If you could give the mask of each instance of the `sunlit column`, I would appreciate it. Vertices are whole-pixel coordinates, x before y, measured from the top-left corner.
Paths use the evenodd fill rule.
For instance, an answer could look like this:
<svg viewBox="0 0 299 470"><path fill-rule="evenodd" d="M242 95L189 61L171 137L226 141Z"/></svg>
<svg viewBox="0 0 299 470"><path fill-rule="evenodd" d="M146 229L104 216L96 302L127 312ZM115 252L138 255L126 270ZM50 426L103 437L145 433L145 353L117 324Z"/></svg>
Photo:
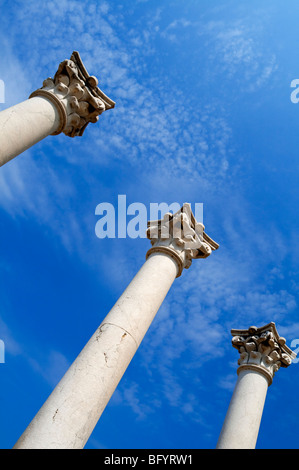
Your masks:
<svg viewBox="0 0 299 470"><path fill-rule="evenodd" d="M89 123L95 123L103 111L113 108L115 103L104 94L98 87L98 82L97 78L88 74L78 52L74 51L70 60L64 60L59 66L54 78L48 78L43 83L43 87L33 92L28 100L0 112L0 167L7 162L49 135L56 135L62 132L69 137L81 136Z"/></svg>
<svg viewBox="0 0 299 470"><path fill-rule="evenodd" d="M147 235L153 245L147 253L146 261L89 341L16 444L14 448L83 448L102 413L142 340L176 277L180 276L184 268L189 268L193 259L207 258L219 246L204 231L203 225L196 222L189 205L185 204L175 215L168 214L161 220L148 223Z"/></svg>
<svg viewBox="0 0 299 470"><path fill-rule="evenodd" d="M220 435L217 445L217 449L255 449L258 434L268 387L272 382L275 372L281 367L288 367L296 356L294 352L286 346L285 339L279 336L274 323L272 322L260 328L251 327L247 330L232 330L232 345L239 350L240 356L238 361L239 367L237 371L238 377L236 385Z"/></svg>

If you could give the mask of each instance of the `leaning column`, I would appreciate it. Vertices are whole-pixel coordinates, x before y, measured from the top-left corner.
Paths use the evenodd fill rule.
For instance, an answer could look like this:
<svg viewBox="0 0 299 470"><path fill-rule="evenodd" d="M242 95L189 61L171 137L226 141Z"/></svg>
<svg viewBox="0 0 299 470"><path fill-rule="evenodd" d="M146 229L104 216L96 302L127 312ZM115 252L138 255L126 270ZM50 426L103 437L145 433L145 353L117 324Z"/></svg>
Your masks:
<svg viewBox="0 0 299 470"><path fill-rule="evenodd" d="M54 78L48 78L43 83L43 87L33 92L27 100L0 112L0 167L49 135L56 135L62 132L69 137L81 136L89 123L95 123L103 111L113 108L115 103L98 88L98 81L96 77L89 75L83 64L78 52L74 50L70 60L64 60L59 66Z"/></svg>
<svg viewBox="0 0 299 470"><path fill-rule="evenodd" d="M204 231L204 226L196 221L189 205L185 204L175 215L166 214L162 220L148 223L147 235L153 245L147 253L145 263L116 303L35 417L13 448L68 448L75 449L83 448L148 329L174 280L181 275L184 268L189 268L193 259L207 258L218 246Z"/></svg>
<svg viewBox="0 0 299 470"><path fill-rule="evenodd" d="M288 367L296 356L294 352L286 346L285 339L279 336L274 323L272 322L260 328L251 327L247 330L230 330L233 336L232 341L232 345L239 350L240 356L238 361L239 367L237 371L238 375L238 379L220 435L217 445L217 449L255 449L256 443L268 388L272 383L275 372L281 367Z"/></svg>

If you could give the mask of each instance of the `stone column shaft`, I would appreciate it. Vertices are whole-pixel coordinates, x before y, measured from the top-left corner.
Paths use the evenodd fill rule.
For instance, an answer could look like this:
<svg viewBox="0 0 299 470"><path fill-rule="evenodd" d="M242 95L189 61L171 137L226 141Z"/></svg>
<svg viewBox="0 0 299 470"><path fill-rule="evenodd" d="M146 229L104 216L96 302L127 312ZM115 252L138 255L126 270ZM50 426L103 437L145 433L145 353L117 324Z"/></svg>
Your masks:
<svg viewBox="0 0 299 470"><path fill-rule="evenodd" d="M217 445L217 449L254 449L257 441L259 429L268 388L272 383L274 375L281 367L288 367L296 356L296 354L286 346L284 338L279 336L274 323L272 322L262 327L258 328L253 326L246 330L232 330L232 344L240 353L238 373L238 379L235 388L219 438Z"/></svg>
<svg viewBox="0 0 299 470"><path fill-rule="evenodd" d="M56 135L62 132L69 137L81 136L89 123L95 123L103 112L114 107L115 103L109 98L97 87L98 81L95 77L88 74L77 51L74 51L70 60L62 61L53 79L49 78L44 81L43 87L33 92L29 99L12 107L0 112L0 167L49 135Z"/></svg>
<svg viewBox="0 0 299 470"><path fill-rule="evenodd" d="M160 251L160 240L152 241L153 247L148 251L147 260L89 341L15 445L14 449L23 448L45 449L67 448L76 449L83 448L108 402L141 342L174 280L181 274L181 270L191 265L191 253L187 258L183 248L184 238L180 238L177 254L175 250L176 242L171 234L168 238L169 251L163 239L163 247ZM193 257L208 257L206 252L199 253L201 245L195 242ZM218 245L214 241L211 249L206 243L205 249L211 253L212 249L216 249ZM178 219L184 214L178 214Z"/></svg>
<svg viewBox="0 0 299 470"><path fill-rule="evenodd" d="M51 134L56 132L60 125L60 115L55 105L45 97L36 97L25 101L0 112L0 167L4 164Z"/></svg>
<svg viewBox="0 0 299 470"><path fill-rule="evenodd" d="M154 254L145 263L69 369L19 440L14 448L83 448L102 413L136 351L177 274L177 265L168 255Z"/></svg>
<svg viewBox="0 0 299 470"><path fill-rule="evenodd" d="M244 370L240 372L229 407L217 445L217 449L254 449L256 444L265 401L268 388L268 382L265 376L254 371Z"/></svg>

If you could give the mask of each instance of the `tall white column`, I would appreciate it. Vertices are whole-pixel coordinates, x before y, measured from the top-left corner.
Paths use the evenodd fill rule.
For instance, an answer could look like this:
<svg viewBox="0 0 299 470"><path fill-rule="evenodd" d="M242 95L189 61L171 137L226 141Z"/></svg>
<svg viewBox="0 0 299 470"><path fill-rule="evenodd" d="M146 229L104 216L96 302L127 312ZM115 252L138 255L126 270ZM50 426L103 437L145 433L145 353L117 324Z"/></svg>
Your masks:
<svg viewBox="0 0 299 470"><path fill-rule="evenodd" d="M70 137L81 136L88 124L96 122L103 111L113 108L115 103L109 98L97 87L98 81L95 77L88 74L77 51L74 51L70 60L64 60L59 66L53 80L49 78L44 81L43 87L33 92L27 100L0 112L0 167L7 162L49 135L56 135L62 132Z"/></svg>
<svg viewBox="0 0 299 470"><path fill-rule="evenodd" d="M272 322L260 328L251 327L247 330L232 330L232 345L239 350L240 356L238 361L239 367L237 371L238 375L238 379L235 388L219 438L217 445L217 449L254 449L256 445L261 420L268 388L271 384L275 373L280 367L288 367L297 355L285 345L285 339L279 336L274 323Z"/></svg>
<svg viewBox="0 0 299 470"><path fill-rule="evenodd" d="M167 293L176 277L180 276L184 268L190 267L192 260L209 256L219 246L203 232L204 226L196 222L189 205L185 204L175 215L166 215L162 221L149 222L147 234L153 246L147 253L147 260L69 369L13 448L55 449L59 448L76 449L83 448L148 329Z"/></svg>

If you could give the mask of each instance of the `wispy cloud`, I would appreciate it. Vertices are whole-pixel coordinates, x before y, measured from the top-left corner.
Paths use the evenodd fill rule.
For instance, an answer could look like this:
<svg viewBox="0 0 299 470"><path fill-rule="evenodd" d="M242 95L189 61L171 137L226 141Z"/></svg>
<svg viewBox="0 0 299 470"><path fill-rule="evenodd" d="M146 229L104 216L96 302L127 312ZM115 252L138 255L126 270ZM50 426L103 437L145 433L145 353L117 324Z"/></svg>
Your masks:
<svg viewBox="0 0 299 470"><path fill-rule="evenodd" d="M193 408L199 410L199 403L190 399L190 404L186 398L186 392L181 384L182 370L177 370L177 364L185 363L183 376L188 380L190 393L201 385L197 381L203 378L202 374L207 364L217 367L218 387L232 392L236 378L235 370L232 375L230 366L222 367L220 372L216 365L231 353L230 328L247 328L252 325L261 326L271 321L276 322L280 334L285 334L289 344L298 328L291 329L288 318L296 312L297 304L295 294L291 287L287 289L277 287L281 281L280 269L269 270L269 275L261 279L261 273L266 273L273 260L273 252L265 250L264 244L256 245L256 239L268 239L270 227L256 230L254 240L250 230L245 237L246 228L251 226L249 219L241 216L237 224L238 228L231 243L232 249L221 247L206 260L194 261L189 270L183 272L182 277L176 280L145 338L140 352L141 356L142 371L150 378L160 383L160 397L163 402L186 413ZM200 419L195 412L193 419ZM237 365L237 355L234 370Z"/></svg>
<svg viewBox="0 0 299 470"><path fill-rule="evenodd" d="M269 83L270 78L278 70L278 62L275 54L265 43L264 39L266 35L268 16L263 8L253 11L240 5L236 9L233 16L227 19L225 10L221 7L214 7L215 19L207 19L204 13L196 18L182 18L173 20L159 32L163 38L174 44L188 44L192 36L194 44L193 52L205 65L201 70L201 74L207 80L217 81L217 87L224 89L221 82L234 83L234 92L252 93ZM223 19L218 19L219 15L217 11L222 9ZM207 52L208 59L204 56Z"/></svg>
<svg viewBox="0 0 299 470"><path fill-rule="evenodd" d="M39 46L29 54L20 46L16 63L24 70L23 75L27 87L32 75L32 87L39 87L46 75L54 74L59 61L69 56L74 47L74 40L89 71L100 76L100 85L118 104L106 120L104 114L100 123L87 129L84 144L71 142L65 136L49 137L46 141L25 153L1 169L0 194L3 208L12 215L32 214L38 222L52 228L69 250L80 248L80 241L85 237L83 224L78 221L88 212L89 224L94 224L93 215L82 199L78 200L78 190L71 171L66 171L58 159L66 161L71 169L81 163L81 181L89 182L88 189L90 198L95 199L96 187L94 181L101 178L101 168L116 164L125 157L125 164L138 172L141 178L145 178L150 172L152 176L152 185L148 179L150 192L156 193L157 175L167 174L167 178L183 178L188 186L195 184L210 191L225 178L231 178L233 170L229 171L231 131L224 114L220 113L217 104L199 104L195 112L189 113L193 102L179 89L168 90L163 84L145 78L144 69L150 65L144 63L142 46L132 51L132 36L126 41L122 40L122 14L121 9L117 18L109 16L109 6L106 2L99 6L94 4L87 6L75 0L66 2L49 1L42 15L38 2L29 1L16 11L15 28L10 34L10 42L22 43L17 25L22 24L22 34L30 30L32 38ZM16 62L13 53L14 47L11 43L9 48L4 49L5 62ZM149 32L159 20L159 9L153 18L146 20ZM42 40L45 26L53 45L51 50ZM76 147L86 155L79 163ZM78 28L92 33L78 34ZM78 202L77 213L73 203L76 198ZM37 19L43 17L43 28ZM143 73L139 77L138 66L142 68ZM37 20L33 23L28 19L33 17ZM144 37L142 45L148 41ZM50 153L56 156L51 160Z"/></svg>
<svg viewBox="0 0 299 470"><path fill-rule="evenodd" d="M53 389L57 384L63 376L71 364L65 356L65 355L58 351L54 350L50 350L45 353L41 355L37 358L30 357L26 355L26 359L28 363L34 372L40 374L43 378L50 386Z"/></svg>
<svg viewBox="0 0 299 470"><path fill-rule="evenodd" d="M62 377L70 365L70 363L64 354L56 350L48 349L46 348L35 356L28 352L25 344L22 340L22 338L18 338L15 330L9 325L8 321L0 317L0 339L4 342L5 352L5 361L9 367L11 357L20 356L33 373L40 375L51 388L57 385L58 382ZM33 351L35 347L33 345L32 350Z"/></svg>
<svg viewBox="0 0 299 470"><path fill-rule="evenodd" d="M15 339L13 334L12 334L11 330L5 321L0 317L0 338L4 343L5 350L5 354L11 354L12 356L16 356L20 354L22 354L22 347L20 343Z"/></svg>
<svg viewBox="0 0 299 470"><path fill-rule="evenodd" d="M299 330L297 323L292 331L287 317L296 309L295 291L279 284L282 274L279 266L291 252L279 227L259 224L250 215L250 208L241 196L238 164L234 161L233 134L227 111L218 99L192 101L192 97L175 85L169 88L166 77L151 75L152 62L144 60L158 52L151 38L155 35L176 44L179 32L191 30L201 42L200 51L207 50L207 73L202 78L221 76L234 81L242 90L253 91L267 84L278 66L276 57L258 43L263 30L243 20L194 22L187 18L178 18L162 29L160 8L143 23L129 29L124 27L123 9L111 15L109 2L50 1L45 3L29 0L25 3L16 2L14 26L4 44L1 66L9 71L14 86L7 87L9 103L21 101L49 75L54 74L59 61L68 58L73 49L78 49L89 72L99 76L101 88L116 101L116 108L106 117L105 112L98 124L89 127L83 140L75 143L64 136L52 137L2 168L0 174L0 195L2 208L13 217L31 217L32 221L52 230L69 252L75 252L91 265L98 264L98 272L102 275L104 266L107 283L114 283L117 294L133 276L147 241L130 250L122 244L112 243L104 254L94 235L94 210L99 198L111 196L111 175L103 182L102 173L108 167L118 167L118 187L131 190L135 197L173 197L172 202L183 197L208 197L214 214L208 214L207 232L214 237L212 222L225 243L210 259L195 262L173 286L142 345L139 365L149 380L159 379L159 391L143 403L140 398L141 389L134 379L118 390L114 403L126 403L141 420L165 403L196 420L202 420L196 390L201 385L200 372L207 363L217 363L231 346L228 340L230 327L240 328L275 320L279 325L279 333L287 335ZM32 367L53 385L68 366L68 359L59 351L49 350L38 361L28 358ZM23 348L13 340L8 328L3 324L9 351L18 355ZM233 385L230 371L224 370L218 386L229 391ZM130 168L131 181L123 182L120 168ZM31 38L30 52L22 39L26 34ZM178 374L182 374L190 386L187 391ZM23 78L15 96L16 76ZM219 205L220 195L226 197L226 204ZM183 372L177 368L178 360L185 365ZM45 29L50 42L43 41ZM102 251L96 260L95 253ZM80 174L75 171L80 164Z"/></svg>
<svg viewBox="0 0 299 470"><path fill-rule="evenodd" d="M209 33L209 49L210 60L215 66L214 71L219 74L220 72L228 80L234 79L237 88L243 91L252 92L269 82L271 75L276 71L278 66L276 56L265 47L261 38L265 32L263 28L251 23L250 18L245 18L234 20L227 24L223 22L217 23L211 23L205 27L205 31Z"/></svg>

